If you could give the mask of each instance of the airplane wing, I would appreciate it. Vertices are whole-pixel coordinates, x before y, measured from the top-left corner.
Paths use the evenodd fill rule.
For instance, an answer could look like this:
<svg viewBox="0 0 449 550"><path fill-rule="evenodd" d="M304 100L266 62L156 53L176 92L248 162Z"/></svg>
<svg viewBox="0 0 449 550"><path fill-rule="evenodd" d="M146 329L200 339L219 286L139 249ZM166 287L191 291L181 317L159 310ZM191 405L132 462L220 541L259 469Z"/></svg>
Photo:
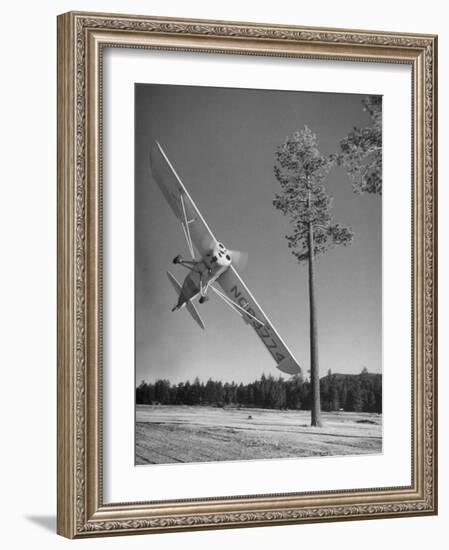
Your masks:
<svg viewBox="0 0 449 550"><path fill-rule="evenodd" d="M154 179L172 210L182 226L187 243L193 259L195 259L193 245L202 257L209 251L210 243L216 243L217 241L183 184L159 143L155 141L150 154L151 171ZM233 265L221 275L217 281L224 291L224 295L212 285L211 288L237 312L247 324L251 325L265 346L276 362L278 369L288 374L295 374L300 372L300 368L297 362L234 268Z"/></svg>
<svg viewBox="0 0 449 550"><path fill-rule="evenodd" d="M298 374L301 370L298 363L277 332L233 266L230 266L217 280L224 292L226 298L221 297L235 310L240 314L244 322L250 325L255 331L275 361L279 370L288 374ZM222 294L218 291L212 286L217 294Z"/></svg>
<svg viewBox="0 0 449 550"><path fill-rule="evenodd" d="M210 243L216 243L217 241L183 184L159 143L156 141L151 149L150 158L151 171L154 179L172 210L175 215L181 223L187 243L189 249L193 259L195 259L194 246L202 257L209 251Z"/></svg>

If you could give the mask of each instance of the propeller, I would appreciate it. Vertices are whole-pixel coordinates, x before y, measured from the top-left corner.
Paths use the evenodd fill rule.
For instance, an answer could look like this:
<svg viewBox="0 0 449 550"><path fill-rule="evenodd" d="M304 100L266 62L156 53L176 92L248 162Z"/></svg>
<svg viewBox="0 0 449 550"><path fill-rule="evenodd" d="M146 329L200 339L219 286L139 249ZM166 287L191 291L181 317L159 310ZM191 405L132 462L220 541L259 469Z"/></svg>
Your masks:
<svg viewBox="0 0 449 550"><path fill-rule="evenodd" d="M241 270L245 268L248 262L248 253L246 252L235 250L228 250L231 256L232 261L232 265L237 269Z"/></svg>
<svg viewBox="0 0 449 550"><path fill-rule="evenodd" d="M230 254L233 266L237 269L241 270L245 268L247 264L248 260L248 253L242 251L227 249L228 253ZM203 249L212 250L219 242L215 240L207 237L203 241Z"/></svg>

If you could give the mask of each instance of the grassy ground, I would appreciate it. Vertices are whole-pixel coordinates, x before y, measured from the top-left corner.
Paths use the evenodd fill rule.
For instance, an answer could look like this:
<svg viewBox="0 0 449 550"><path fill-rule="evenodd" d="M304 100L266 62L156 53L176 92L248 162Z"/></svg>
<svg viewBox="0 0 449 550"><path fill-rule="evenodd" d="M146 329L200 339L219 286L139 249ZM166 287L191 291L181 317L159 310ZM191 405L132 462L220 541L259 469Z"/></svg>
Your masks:
<svg viewBox="0 0 449 550"><path fill-rule="evenodd" d="M323 413L323 428L310 428L310 411L283 411L260 409L171 406L160 406L138 405L136 411L136 465L184 462L202 462L224 460L241 460L296 457L374 454L382 452L382 416L370 413L351 413L343 412Z"/></svg>

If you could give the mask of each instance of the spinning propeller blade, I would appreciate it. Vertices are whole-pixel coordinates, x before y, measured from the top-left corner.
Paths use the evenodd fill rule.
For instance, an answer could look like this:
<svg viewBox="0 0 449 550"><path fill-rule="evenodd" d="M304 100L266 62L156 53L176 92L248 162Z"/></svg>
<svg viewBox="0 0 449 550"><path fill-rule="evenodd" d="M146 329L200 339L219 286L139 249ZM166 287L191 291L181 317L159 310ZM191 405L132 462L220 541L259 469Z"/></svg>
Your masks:
<svg viewBox="0 0 449 550"><path fill-rule="evenodd" d="M243 270L246 266L248 262L248 254L249 253L240 251L234 250L229 250L232 260L232 265L239 270Z"/></svg>
<svg viewBox="0 0 449 550"><path fill-rule="evenodd" d="M227 249L232 259L232 264L235 268L239 270L243 270L246 266L248 262L248 253L236 250ZM219 242L210 238L206 237L202 242L203 249L211 251Z"/></svg>

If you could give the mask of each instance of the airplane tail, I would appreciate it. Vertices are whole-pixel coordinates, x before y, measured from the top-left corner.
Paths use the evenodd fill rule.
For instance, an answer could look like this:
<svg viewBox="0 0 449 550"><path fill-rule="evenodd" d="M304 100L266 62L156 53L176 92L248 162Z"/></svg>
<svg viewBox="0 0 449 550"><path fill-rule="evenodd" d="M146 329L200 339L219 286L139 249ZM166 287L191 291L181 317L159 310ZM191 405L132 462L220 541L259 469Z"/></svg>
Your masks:
<svg viewBox="0 0 449 550"><path fill-rule="evenodd" d="M185 301L186 308L189 313L202 329L205 329L205 325L195 307L189 299L186 303ZM178 295L181 293L182 287L176 279L171 273L167 271L167 275ZM176 306L171 310L174 311L178 308Z"/></svg>
<svg viewBox="0 0 449 550"><path fill-rule="evenodd" d="M174 288L178 295L181 293L182 287L178 281L176 279L171 273L167 271L167 275Z"/></svg>
<svg viewBox="0 0 449 550"><path fill-rule="evenodd" d="M186 307L190 314L193 318L203 330L205 329L205 325L195 307L191 301L190 300L186 303Z"/></svg>

